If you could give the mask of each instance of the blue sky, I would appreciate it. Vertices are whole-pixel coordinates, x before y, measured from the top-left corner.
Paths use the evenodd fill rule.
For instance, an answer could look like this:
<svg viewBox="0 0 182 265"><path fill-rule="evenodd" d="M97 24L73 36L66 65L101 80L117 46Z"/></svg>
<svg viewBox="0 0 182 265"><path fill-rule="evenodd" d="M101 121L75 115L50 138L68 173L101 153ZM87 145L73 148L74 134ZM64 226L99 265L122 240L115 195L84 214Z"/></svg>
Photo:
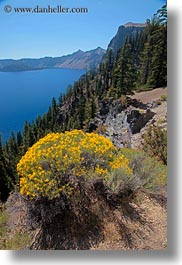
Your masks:
<svg viewBox="0 0 182 265"><path fill-rule="evenodd" d="M59 56L71 53L80 49L85 51L93 49L99 46L105 48L107 48L108 43L116 33L119 26L129 21L136 22L145 22L147 18L151 18L152 16L165 2L164 0L0 0L0 58L3 59L11 58L15 59L22 58L38 58L46 56ZM86 7L90 11L86 14L33 14L26 13L22 14L13 12L9 13L4 13L4 6L9 4L12 8L17 7L29 7L34 8L37 4L41 7L47 7L49 4L52 8L60 5L63 7Z"/></svg>

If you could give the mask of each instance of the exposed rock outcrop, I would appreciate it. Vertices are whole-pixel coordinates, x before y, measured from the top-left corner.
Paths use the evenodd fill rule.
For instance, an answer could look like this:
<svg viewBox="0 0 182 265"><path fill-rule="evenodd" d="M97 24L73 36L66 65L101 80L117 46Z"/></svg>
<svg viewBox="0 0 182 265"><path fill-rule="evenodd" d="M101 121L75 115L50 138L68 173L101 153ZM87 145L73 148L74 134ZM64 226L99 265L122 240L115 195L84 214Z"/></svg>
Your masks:
<svg viewBox="0 0 182 265"><path fill-rule="evenodd" d="M142 144L142 136L150 125L152 124L161 126L163 128L167 128L167 101L159 101L160 97L159 93L158 98L151 99L150 95L150 101L146 103L134 98L127 98L127 106L123 104L121 100L114 100L110 99L107 101L102 101L100 105L100 110L96 117L90 124L90 131L98 130L98 132L111 139L115 146L119 148L125 147L140 148ZM146 96L152 92L148 91L141 94L146 93ZM101 126L105 128L105 130L100 131ZM156 90L152 93L156 94ZM164 92L166 93L166 89Z"/></svg>

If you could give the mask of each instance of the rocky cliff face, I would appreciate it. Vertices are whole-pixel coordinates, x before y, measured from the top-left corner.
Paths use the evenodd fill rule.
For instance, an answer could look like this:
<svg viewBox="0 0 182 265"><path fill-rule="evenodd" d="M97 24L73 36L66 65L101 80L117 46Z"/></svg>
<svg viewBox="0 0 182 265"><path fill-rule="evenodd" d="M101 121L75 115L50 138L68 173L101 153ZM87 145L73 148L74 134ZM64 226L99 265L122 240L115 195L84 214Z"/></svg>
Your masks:
<svg viewBox="0 0 182 265"><path fill-rule="evenodd" d="M129 22L125 24L124 25L125 28L132 27L146 27L146 23L137 23Z"/></svg>
<svg viewBox="0 0 182 265"><path fill-rule="evenodd" d="M137 32L143 31L146 26L146 24L140 23L136 23L128 22L130 23L126 23L126 24L119 27L117 32L116 34L110 42L108 46L108 49L112 49L114 54L115 55L116 55L119 48L123 46L124 42L125 42L126 36L130 36L132 37L136 36Z"/></svg>
<svg viewBox="0 0 182 265"><path fill-rule="evenodd" d="M145 132L148 127L152 124L158 125L164 128L167 128L167 102L160 100L161 93L167 93L165 88L165 91L161 90L159 94L151 100L151 97L148 101L150 102L145 103L135 98L128 98L127 106L123 104L121 100L111 100L101 102L100 106L100 110L97 116L90 124L90 130L97 130L98 132L111 139L115 146L119 148L125 147L140 148L142 145L142 136ZM147 97L150 92L144 92ZM152 92L155 94L156 91Z"/></svg>

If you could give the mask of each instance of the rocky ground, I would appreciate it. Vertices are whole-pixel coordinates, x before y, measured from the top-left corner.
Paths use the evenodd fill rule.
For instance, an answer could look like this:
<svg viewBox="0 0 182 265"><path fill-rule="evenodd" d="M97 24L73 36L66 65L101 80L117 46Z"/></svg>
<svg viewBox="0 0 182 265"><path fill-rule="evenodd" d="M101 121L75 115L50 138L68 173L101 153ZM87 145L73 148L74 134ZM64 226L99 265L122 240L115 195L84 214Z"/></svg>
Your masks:
<svg viewBox="0 0 182 265"><path fill-rule="evenodd" d="M125 147L129 147L137 149L142 147L142 137L145 132L149 126L153 124L158 125L166 129L167 129L167 88L158 88L150 91L140 92L135 94L134 96L128 97L127 107L125 101L123 104L122 100L110 101L103 101L100 107L100 111L97 116L92 122L90 126L91 131L95 129L98 133L102 134L107 137L119 148Z"/></svg>
<svg viewBox="0 0 182 265"><path fill-rule="evenodd" d="M93 239L90 230L87 238L84 234L83 238L79 236L79 240L75 238L75 234L73 226L68 229L68 233L70 230L69 239L68 241L68 234L64 240L63 249L74 249L73 245L77 249L104 250L165 250L167 247L167 201L165 192L163 195L149 194L140 191L132 200L123 202L114 207L110 207L103 201L99 201L99 211L97 214L102 225L96 232ZM10 213L10 217L8 223L9 234L12 236L14 232L18 230L21 234L28 233L31 239L28 245L24 246L25 249L30 247L34 242L37 236L39 236L41 230L38 228L33 230L27 231L26 220L26 209L25 205L18 194L13 194L8 201L8 212ZM64 229L62 233L56 229L56 224L54 224L57 235L64 234ZM76 232L77 234L82 233L79 227Z"/></svg>
<svg viewBox="0 0 182 265"><path fill-rule="evenodd" d="M138 133L132 135L131 139L132 147L135 148L141 148L142 144L142 137L145 132L150 125L157 125L165 129L167 129L167 101L162 101L160 96L165 95L167 98L167 88L159 88L154 90L145 92L136 93L132 98L140 101L143 103L148 105L151 110L154 114L154 115Z"/></svg>
<svg viewBox="0 0 182 265"><path fill-rule="evenodd" d="M136 250L163 250L167 248L167 214L166 197L152 197L146 194L141 193L136 201L131 202L121 209L115 209L112 214L114 218L108 218L105 221L105 227L104 232L105 236L104 240L92 249L101 250L127 250L131 249Z"/></svg>

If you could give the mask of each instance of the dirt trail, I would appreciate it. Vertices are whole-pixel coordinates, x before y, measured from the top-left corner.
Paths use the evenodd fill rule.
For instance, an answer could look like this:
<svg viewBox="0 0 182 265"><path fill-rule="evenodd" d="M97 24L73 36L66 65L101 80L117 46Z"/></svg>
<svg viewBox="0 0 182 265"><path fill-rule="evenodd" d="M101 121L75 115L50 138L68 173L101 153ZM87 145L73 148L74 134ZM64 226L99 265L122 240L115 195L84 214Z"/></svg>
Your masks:
<svg viewBox="0 0 182 265"><path fill-rule="evenodd" d="M150 91L139 92L135 93L136 94L131 97L131 98L139 100L144 103L149 103L154 100L160 99L162 95L166 95L167 97L167 88L157 88L155 89L154 89Z"/></svg>

